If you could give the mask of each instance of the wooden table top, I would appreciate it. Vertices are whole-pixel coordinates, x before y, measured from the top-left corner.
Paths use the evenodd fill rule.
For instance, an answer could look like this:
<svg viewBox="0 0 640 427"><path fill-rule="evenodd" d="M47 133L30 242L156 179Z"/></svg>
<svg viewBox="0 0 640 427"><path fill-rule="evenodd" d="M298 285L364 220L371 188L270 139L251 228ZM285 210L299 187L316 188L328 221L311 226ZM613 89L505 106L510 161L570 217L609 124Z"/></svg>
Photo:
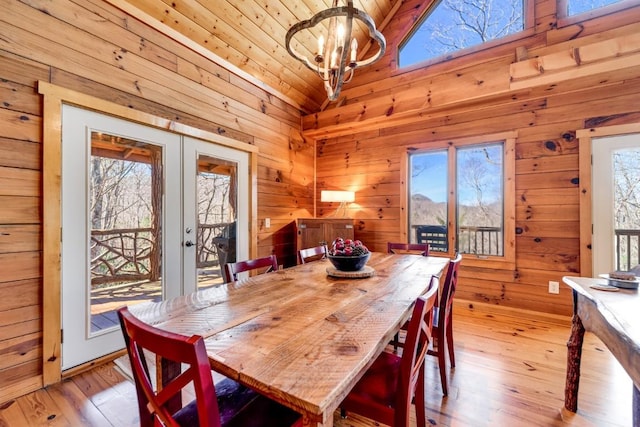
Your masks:
<svg viewBox="0 0 640 427"><path fill-rule="evenodd" d="M564 277L563 281L573 289L578 295L578 301L577 312L586 330L595 333L611 351L632 378L636 387L640 387L640 295L637 290L620 289L616 292L597 290L590 286L607 284L607 280L599 278L573 277Z"/></svg>
<svg viewBox="0 0 640 427"><path fill-rule="evenodd" d="M305 425L332 425L333 413L343 399L409 316L415 299L426 291L431 275L441 275L448 263L449 258L373 253L368 264L376 270L373 277L355 279L328 277L326 270L331 264L328 260L316 261L276 272L264 274L158 303L141 304L130 309L142 320L163 329L187 335L198 334L204 336L212 369L247 385L303 414Z"/></svg>

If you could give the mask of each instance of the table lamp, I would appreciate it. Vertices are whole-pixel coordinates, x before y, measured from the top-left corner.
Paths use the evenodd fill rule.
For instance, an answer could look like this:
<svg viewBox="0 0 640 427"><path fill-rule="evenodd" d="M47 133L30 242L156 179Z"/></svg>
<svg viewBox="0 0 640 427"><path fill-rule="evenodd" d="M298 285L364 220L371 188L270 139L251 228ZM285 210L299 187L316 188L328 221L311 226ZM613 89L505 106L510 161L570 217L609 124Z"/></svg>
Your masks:
<svg viewBox="0 0 640 427"><path fill-rule="evenodd" d="M339 202L340 204L337 210L330 216L334 216L338 217L339 212L342 211L342 216L343 218L347 216L347 208L346 204L349 203L354 202L355 198L355 193L352 191L334 191L322 190L321 193L321 202Z"/></svg>

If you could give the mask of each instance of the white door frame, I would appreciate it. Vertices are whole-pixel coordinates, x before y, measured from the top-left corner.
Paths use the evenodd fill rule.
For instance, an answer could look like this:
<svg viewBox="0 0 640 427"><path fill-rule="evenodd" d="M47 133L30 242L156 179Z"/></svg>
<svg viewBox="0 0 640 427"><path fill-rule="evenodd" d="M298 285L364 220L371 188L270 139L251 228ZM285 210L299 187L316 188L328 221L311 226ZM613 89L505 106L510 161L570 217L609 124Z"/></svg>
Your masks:
<svg viewBox="0 0 640 427"><path fill-rule="evenodd" d="M188 126L160 117L42 81L38 81L38 93L43 95L43 194L42 198L43 210L43 288L42 302L43 310L42 328L43 332L42 351L43 362L42 385L45 386L59 382L62 378L61 359L61 268L60 263L61 239L61 148L62 140L61 121L63 104L71 104L158 128L172 131L243 151L249 153L249 225L249 256L254 257L257 253L257 166L258 148L252 144L243 143L221 135Z"/></svg>
<svg viewBox="0 0 640 427"><path fill-rule="evenodd" d="M616 269L616 255L613 237L615 228L614 213L614 183L613 156L614 152L621 149L636 148L640 147L639 141L640 134L626 134L624 135L613 135L596 138L592 138L593 167L592 172L592 189L593 247L592 275L597 278L599 274L604 274Z"/></svg>
<svg viewBox="0 0 640 427"><path fill-rule="evenodd" d="M181 294L181 266L164 261L181 259L180 228L175 226L180 223L182 214L180 203L166 203L173 200L179 201L181 192L180 135L74 106L64 105L62 113L62 249L61 253L62 273L62 323L64 334L62 361L62 369L68 369L118 350L124 348L124 340L118 327L110 328L91 333L90 293L91 273L89 268L91 223L88 217L89 206L91 143L91 133L96 132L123 137L162 147L163 185L161 235L162 239L159 243L162 254L161 271L163 299Z"/></svg>
<svg viewBox="0 0 640 427"><path fill-rule="evenodd" d="M593 251L593 201L593 195L594 189L592 183L593 176L592 167L592 139L611 136L640 133L640 123L634 123L630 124L607 126L596 128L582 129L575 132L579 142L579 167L580 227L580 275L586 277L593 277L594 272Z"/></svg>
<svg viewBox="0 0 640 427"><path fill-rule="evenodd" d="M183 186L184 190L182 204L185 208L182 229L182 236L183 242L196 240L198 221L198 213L195 209L197 202L197 196L196 191L188 191L197 189L197 159L201 154L209 157L226 160L237 164L238 171L237 178L237 204L236 208L237 216L237 224L247 224L249 220L249 196L248 192L249 186L249 157L248 153L227 147L211 144L203 140L184 136L183 141ZM188 247L183 245L183 264L185 272L183 276L184 294L197 291L196 256L196 245ZM236 249L237 259L249 259L249 243L248 227L236 226L236 239L237 245ZM188 234L187 229L193 230Z"/></svg>

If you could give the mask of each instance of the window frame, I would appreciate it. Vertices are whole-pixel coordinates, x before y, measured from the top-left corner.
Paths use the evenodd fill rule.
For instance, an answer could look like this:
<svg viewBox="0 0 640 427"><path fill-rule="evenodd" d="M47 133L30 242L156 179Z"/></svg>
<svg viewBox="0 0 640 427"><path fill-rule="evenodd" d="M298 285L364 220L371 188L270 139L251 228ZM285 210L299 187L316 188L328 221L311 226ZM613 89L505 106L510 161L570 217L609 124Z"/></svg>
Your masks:
<svg viewBox="0 0 640 427"><path fill-rule="evenodd" d="M566 14L568 0L557 0L556 4L557 18L557 28L561 28L581 22L586 21L606 15L619 12L631 8L639 6L640 2L637 0L623 0L618 3L616 3L598 8L578 14L570 16Z"/></svg>
<svg viewBox="0 0 640 427"><path fill-rule="evenodd" d="M418 70L436 64L446 62L478 52L483 51L516 42L531 36L535 34L535 0L523 0L524 19L523 17L524 26L523 30L506 36L483 43L431 58L426 59L408 66L400 67L400 48L408 39L412 37L422 24L431 10L431 5L425 8L418 19L411 21L411 27L404 31L406 34L401 38L399 42L393 45L393 53L395 61L395 69L393 75Z"/></svg>
<svg viewBox="0 0 640 427"><path fill-rule="evenodd" d="M447 149L448 153L448 189L447 212L448 252L431 252L430 255L454 258L457 244L457 202L456 185L457 170L456 148L485 144L491 142L503 142L503 167L504 171L503 186L504 223L503 228L504 239L503 246L504 252L503 256L488 255L462 254L465 265L487 268L510 269L515 270L516 207L515 188L515 147L517 136L517 131L506 132L444 140L431 141L412 145L404 150L401 165L401 209L403 213L400 218L400 232L406 242L410 241L409 221L410 177L410 156L417 153Z"/></svg>

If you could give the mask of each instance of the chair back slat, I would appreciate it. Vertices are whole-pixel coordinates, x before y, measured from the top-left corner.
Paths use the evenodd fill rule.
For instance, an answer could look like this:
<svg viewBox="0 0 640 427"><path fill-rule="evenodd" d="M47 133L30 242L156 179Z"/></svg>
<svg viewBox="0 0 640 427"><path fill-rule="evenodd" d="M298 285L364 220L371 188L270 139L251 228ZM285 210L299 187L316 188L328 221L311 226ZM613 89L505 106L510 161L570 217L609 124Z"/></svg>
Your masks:
<svg viewBox="0 0 640 427"><path fill-rule="evenodd" d="M298 254L299 262L300 264L304 264L308 262L326 258L327 248L324 244L320 246L312 247L299 250Z"/></svg>
<svg viewBox="0 0 640 427"><path fill-rule="evenodd" d="M387 242L387 252L396 254L401 253L414 253L419 254L425 256L429 256L429 244L425 243L413 244L407 243Z"/></svg>
<svg viewBox="0 0 640 427"><path fill-rule="evenodd" d="M252 259L230 263L226 263L224 267L224 280L228 283L237 280L237 275L242 272L266 268L262 273L277 271L278 267L277 259L276 255L273 254L266 257Z"/></svg>
<svg viewBox="0 0 640 427"><path fill-rule="evenodd" d="M438 311L438 327L444 328L451 319L452 317L452 308L453 300L457 286L459 265L461 264L462 256L459 252L454 259L450 261L447 270L441 296L440 297Z"/></svg>
<svg viewBox="0 0 640 427"><path fill-rule="evenodd" d="M405 425L409 419L409 411L413 397L416 392L416 384L424 384L424 362L432 337L433 315L432 311L435 304L438 290L437 278L432 276L428 291L416 300L409 324L402 355L398 380L398 388L396 392L395 425Z"/></svg>
<svg viewBox="0 0 640 427"><path fill-rule="evenodd" d="M189 337L161 330L139 320L125 307L117 311L123 332L138 396L141 426L150 426L161 422L168 426L179 426L169 405L173 397L178 396L184 387L192 382L196 397L198 422L200 426L215 427L220 426L219 410L203 337L196 335ZM144 350L148 351L171 361L187 365L187 369L164 386L160 392L156 392L153 387Z"/></svg>

